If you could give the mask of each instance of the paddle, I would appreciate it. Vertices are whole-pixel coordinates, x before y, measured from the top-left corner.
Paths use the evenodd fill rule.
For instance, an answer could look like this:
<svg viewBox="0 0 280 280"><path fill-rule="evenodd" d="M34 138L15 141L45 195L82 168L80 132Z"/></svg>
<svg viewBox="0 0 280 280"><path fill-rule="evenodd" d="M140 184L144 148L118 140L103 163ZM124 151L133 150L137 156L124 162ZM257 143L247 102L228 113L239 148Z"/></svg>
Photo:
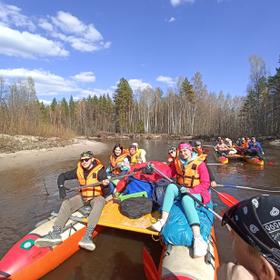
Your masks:
<svg viewBox="0 0 280 280"><path fill-rule="evenodd" d="M102 182L95 182L97 183L81 186L80 186L73 188L70 189L66 188L66 192L69 193L76 191L80 191L80 190L88 188L93 188L102 185ZM124 174L119 176L113 176L108 178L109 181L111 182L115 180L120 180L126 177L132 176L139 172L142 168L140 169L138 169L133 172ZM57 191L52 195L55 196L60 192Z"/></svg>
<svg viewBox="0 0 280 280"><path fill-rule="evenodd" d="M251 190L263 192L276 193L280 193L280 190L279 189L275 190L271 190L260 188L251 187L238 185L230 184L217 184L217 187L234 188L247 190Z"/></svg>
<svg viewBox="0 0 280 280"><path fill-rule="evenodd" d="M212 209L206 205L201 202L201 201L191 194L192 193L187 192L186 195L190 196L193 200L206 209L210 212L216 217L220 220L222 220L222 217ZM158 169L152 164L149 163L147 166L149 165L150 168L154 170L160 175L164 178L168 180L169 182L174 184L180 187L180 185L176 183L166 175Z"/></svg>
<svg viewBox="0 0 280 280"><path fill-rule="evenodd" d="M216 188L211 187L212 191L213 191L217 194L219 198L223 203L229 207L233 206L239 202L237 199L230 195L229 194L220 192L215 189Z"/></svg>

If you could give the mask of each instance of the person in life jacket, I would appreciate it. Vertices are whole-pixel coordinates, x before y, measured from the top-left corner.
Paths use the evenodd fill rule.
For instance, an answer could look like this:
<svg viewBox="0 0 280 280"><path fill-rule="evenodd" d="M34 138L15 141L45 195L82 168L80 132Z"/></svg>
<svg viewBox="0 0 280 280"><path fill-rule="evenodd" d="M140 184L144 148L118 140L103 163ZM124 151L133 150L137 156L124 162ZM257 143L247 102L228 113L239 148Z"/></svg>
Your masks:
<svg viewBox="0 0 280 280"><path fill-rule="evenodd" d="M219 280L280 280L280 228L279 224L280 218L280 201L278 195L273 195L263 194L241 201L227 210L223 216L222 225L226 225L230 231L232 248L234 258L234 262L230 262L226 264L222 264L219 268L218 275Z"/></svg>
<svg viewBox="0 0 280 280"><path fill-rule="evenodd" d="M205 162L205 155L198 156L197 153L192 152L192 146L187 143L180 143L178 146L178 155L174 161L176 177L177 184L169 184L167 187L164 198L162 209L162 217L156 223L152 225L152 228L157 231L161 231L167 220L172 206L176 200L180 199L187 219L192 229L194 237L193 248L194 257L201 257L206 255L207 251L207 244L202 237L200 231L200 221L195 205L195 201L189 196L185 194L189 192L202 202L206 204L210 202L211 198L209 190L210 181L208 171Z"/></svg>
<svg viewBox="0 0 280 280"><path fill-rule="evenodd" d="M205 159L206 166L210 177L210 183L211 187L217 187L217 183L216 183L214 175L211 169L207 164L207 156L205 153L206 158ZM199 156L203 155L204 153L202 146L202 145L201 141L198 141L198 140L194 142L193 151L194 153L195 151L198 155Z"/></svg>
<svg viewBox="0 0 280 280"><path fill-rule="evenodd" d="M175 146L171 146L170 148L169 146L168 153L168 157L167 161L168 165L172 167L174 164L174 163L176 156L176 150L177 150Z"/></svg>
<svg viewBox="0 0 280 280"><path fill-rule="evenodd" d="M142 163L142 157L141 159L140 154L137 150L137 148L134 144L130 145L128 150L129 152L128 158L130 163L130 167L131 166L138 164L138 163Z"/></svg>
<svg viewBox="0 0 280 280"><path fill-rule="evenodd" d="M139 147L138 143L136 142L132 143L132 146L133 144L136 148L136 153L138 154L138 158L140 158L142 163L146 162L146 151L144 149L140 148Z"/></svg>
<svg viewBox="0 0 280 280"><path fill-rule="evenodd" d="M255 137L251 137L251 140L248 145L248 149L245 151L245 155L256 156L258 156L262 161L264 153L264 152L262 147L260 143L261 142L256 141L256 139Z"/></svg>
<svg viewBox="0 0 280 280"><path fill-rule="evenodd" d="M54 223L53 230L44 237L40 238L35 241L35 245L42 247L47 247L56 245L62 242L61 234L65 225L69 219L72 213L76 211L85 205L90 205L92 208L88 218L87 228L85 234L79 243L79 246L85 249L92 251L95 249L95 245L92 240L92 234L101 214L103 208L105 204L105 197L111 193L113 189L110 189L110 181L108 180L105 168L99 160L95 158L91 151L87 151L82 153L76 167L72 170L62 173L58 177L57 181L60 199L64 200L61 206L57 217ZM68 180L72 180L74 179L78 180L80 185L80 194L78 194L73 197L65 199L66 197L66 189L64 186L64 182Z"/></svg>
<svg viewBox="0 0 280 280"><path fill-rule="evenodd" d="M130 165L128 157L128 154L120 144L116 144L113 149L112 153L110 157L110 167L108 171L111 174L116 175L125 174L130 169Z"/></svg>

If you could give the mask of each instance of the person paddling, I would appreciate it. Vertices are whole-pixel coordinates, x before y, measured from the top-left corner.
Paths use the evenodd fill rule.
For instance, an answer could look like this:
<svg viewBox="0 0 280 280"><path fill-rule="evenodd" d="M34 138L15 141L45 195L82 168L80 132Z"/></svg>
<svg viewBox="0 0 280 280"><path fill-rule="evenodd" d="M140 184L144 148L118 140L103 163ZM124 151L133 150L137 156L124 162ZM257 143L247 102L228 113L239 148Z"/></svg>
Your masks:
<svg viewBox="0 0 280 280"><path fill-rule="evenodd" d="M207 251L207 244L202 237L200 231L200 222L198 214L196 210L196 202L189 196L185 194L189 192L205 204L209 203L211 199L209 189L210 181L208 172L204 161L206 157L203 155L199 156L195 153L192 152L192 146L187 143L179 143L178 150L179 154L176 158L174 162L177 184L169 184L165 193L162 209L162 218L152 225L153 230L160 231L167 221L171 208L175 201L180 199L186 216L192 229L194 237L193 247L194 251L194 257L200 257L206 255Z"/></svg>
<svg viewBox="0 0 280 280"><path fill-rule="evenodd" d="M105 168L98 159L95 158L92 151L87 151L82 153L76 168L72 170L59 175L57 181L60 199L65 199L61 206L57 217L54 223L53 230L49 234L44 237L37 239L34 244L40 247L44 247L53 246L61 243L62 239L61 235L64 227L72 213L76 211L85 205L90 205L92 208L88 217L88 222L85 234L79 244L80 247L88 250L93 251L96 247L92 240L92 234L102 212L105 202L105 196L109 195L111 191ZM80 194L77 195L66 200L66 189L64 186L64 181L73 179L77 179L81 187ZM95 187L90 187L90 185L100 183L101 184Z"/></svg>
<svg viewBox="0 0 280 280"><path fill-rule="evenodd" d="M220 268L218 274L218 280L280 280L280 197L275 195L270 195L264 194L247 199L240 202L225 212L222 223L230 226L233 241L232 246L233 252L236 259L236 263L223 264Z"/></svg>

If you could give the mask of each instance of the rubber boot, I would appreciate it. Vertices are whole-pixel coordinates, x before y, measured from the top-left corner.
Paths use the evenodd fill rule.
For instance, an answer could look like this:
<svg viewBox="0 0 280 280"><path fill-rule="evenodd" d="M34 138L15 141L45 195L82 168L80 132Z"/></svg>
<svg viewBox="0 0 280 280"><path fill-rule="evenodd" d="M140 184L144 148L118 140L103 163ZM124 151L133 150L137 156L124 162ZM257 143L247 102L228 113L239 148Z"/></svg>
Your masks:
<svg viewBox="0 0 280 280"><path fill-rule="evenodd" d="M94 230L94 228L93 226L89 226L87 229L85 234L82 239L79 243L79 245L80 247L90 251L94 251L96 247L92 240L92 234Z"/></svg>

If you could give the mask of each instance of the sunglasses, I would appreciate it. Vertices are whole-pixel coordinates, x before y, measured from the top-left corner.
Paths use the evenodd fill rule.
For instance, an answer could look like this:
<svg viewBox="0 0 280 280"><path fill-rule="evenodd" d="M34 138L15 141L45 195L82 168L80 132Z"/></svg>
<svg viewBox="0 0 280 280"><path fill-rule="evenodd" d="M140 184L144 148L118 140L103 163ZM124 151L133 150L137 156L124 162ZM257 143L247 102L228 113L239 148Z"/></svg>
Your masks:
<svg viewBox="0 0 280 280"><path fill-rule="evenodd" d="M81 162L87 162L92 158L86 158L84 159L80 159Z"/></svg>

